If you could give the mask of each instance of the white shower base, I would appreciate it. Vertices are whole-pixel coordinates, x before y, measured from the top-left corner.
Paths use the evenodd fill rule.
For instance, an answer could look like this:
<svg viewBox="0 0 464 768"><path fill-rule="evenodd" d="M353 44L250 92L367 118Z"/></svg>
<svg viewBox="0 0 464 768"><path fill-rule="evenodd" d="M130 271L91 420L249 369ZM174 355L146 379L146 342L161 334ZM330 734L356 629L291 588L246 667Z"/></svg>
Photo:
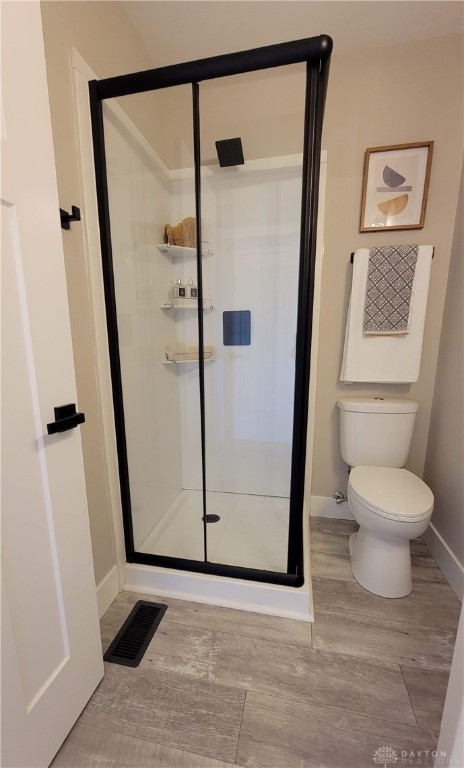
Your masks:
<svg viewBox="0 0 464 768"><path fill-rule="evenodd" d="M314 621L309 560L309 521L305 510L303 517L304 563L304 585L297 588L153 566L125 563L125 590L216 605L306 621ZM288 499L213 492L207 492L207 514L220 514L220 522L208 524L208 560L212 562L282 572L286 571L288 528ZM138 548L140 552L203 560L202 492L183 490L160 521Z"/></svg>
<svg viewBox="0 0 464 768"><path fill-rule="evenodd" d="M207 524L207 558L209 562L285 573L287 564L287 548L289 516L289 499L285 498L218 492L206 492L207 514L217 514L221 519L217 522ZM203 509L202 492L197 490L182 490L165 514L138 548L140 552L198 560L204 560L203 525Z"/></svg>

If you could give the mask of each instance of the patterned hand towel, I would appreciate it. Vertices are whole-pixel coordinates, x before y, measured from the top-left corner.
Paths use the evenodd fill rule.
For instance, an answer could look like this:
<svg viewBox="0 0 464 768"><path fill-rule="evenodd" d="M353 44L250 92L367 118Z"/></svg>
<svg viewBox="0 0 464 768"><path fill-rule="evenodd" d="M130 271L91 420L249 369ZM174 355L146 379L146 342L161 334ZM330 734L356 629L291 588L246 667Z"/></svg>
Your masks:
<svg viewBox="0 0 464 768"><path fill-rule="evenodd" d="M412 293L419 247L418 245L401 245L397 246L385 246L370 249L363 322L363 335L405 335L409 333L409 322Z"/></svg>

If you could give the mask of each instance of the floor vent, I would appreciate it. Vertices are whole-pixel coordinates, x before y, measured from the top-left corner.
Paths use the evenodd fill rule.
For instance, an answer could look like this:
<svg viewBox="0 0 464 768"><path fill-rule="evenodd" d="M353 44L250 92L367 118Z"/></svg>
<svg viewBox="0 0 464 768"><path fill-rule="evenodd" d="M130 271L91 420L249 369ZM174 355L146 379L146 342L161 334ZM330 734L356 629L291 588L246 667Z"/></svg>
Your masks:
<svg viewBox="0 0 464 768"><path fill-rule="evenodd" d="M138 666L167 608L166 605L143 601L138 601L104 655L104 660L110 662L132 667Z"/></svg>

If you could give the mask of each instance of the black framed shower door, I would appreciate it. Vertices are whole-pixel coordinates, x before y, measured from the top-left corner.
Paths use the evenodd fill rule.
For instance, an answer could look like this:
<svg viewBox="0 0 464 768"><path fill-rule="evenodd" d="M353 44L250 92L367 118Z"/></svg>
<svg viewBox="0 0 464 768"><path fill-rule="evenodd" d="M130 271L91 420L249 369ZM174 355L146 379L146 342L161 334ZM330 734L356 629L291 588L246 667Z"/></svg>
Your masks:
<svg viewBox="0 0 464 768"><path fill-rule="evenodd" d="M302 40L90 82L89 87L104 286L123 520L127 562L137 563L297 587L304 583L303 542L303 515L313 307L322 124L332 43L331 37L323 35ZM290 481L287 562L286 573L219 563L208 561L206 458L206 415L203 299L202 234L202 194L199 86L201 82L293 64L304 64L306 69L298 278L296 324L294 391ZM200 560L135 551L134 539L120 350L120 330L118 326L103 111L104 100L170 88L175 86L191 86L192 110L195 210L196 214L196 273L198 292L197 306L199 411L201 457L204 557Z"/></svg>

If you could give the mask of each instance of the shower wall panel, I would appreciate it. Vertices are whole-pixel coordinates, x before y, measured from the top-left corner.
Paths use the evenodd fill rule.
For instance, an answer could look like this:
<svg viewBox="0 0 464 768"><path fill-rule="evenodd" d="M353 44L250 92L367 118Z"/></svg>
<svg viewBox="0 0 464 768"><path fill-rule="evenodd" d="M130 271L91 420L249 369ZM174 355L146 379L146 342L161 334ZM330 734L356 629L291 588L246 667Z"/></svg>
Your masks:
<svg viewBox="0 0 464 768"><path fill-rule="evenodd" d="M117 313L131 497L134 544L136 549L160 519L182 489L181 460L181 432L179 380L162 364L166 345L177 340L177 329L171 318L159 310L166 298L166 291L172 280L173 265L153 245L163 241L164 225L171 220L169 177L153 151L145 150L135 133L120 122L109 107L104 104L104 120Z"/></svg>
<svg viewBox="0 0 464 768"><path fill-rule="evenodd" d="M268 169L212 172L202 177L202 237L210 242L215 254L202 258L204 296L212 298L216 310L204 312L204 343L216 346L216 361L205 364L207 475L207 490L270 496L289 496L294 385L296 309L298 273L301 194L301 166L274 168ZM198 392L198 371L179 378L183 432L182 443L182 484L185 489L201 490L201 462L196 437L200 428L198 412L191 406ZM223 346L223 311L249 310L251 314L251 344L247 346ZM193 208L193 181L172 182L172 208L174 220L179 220Z"/></svg>

